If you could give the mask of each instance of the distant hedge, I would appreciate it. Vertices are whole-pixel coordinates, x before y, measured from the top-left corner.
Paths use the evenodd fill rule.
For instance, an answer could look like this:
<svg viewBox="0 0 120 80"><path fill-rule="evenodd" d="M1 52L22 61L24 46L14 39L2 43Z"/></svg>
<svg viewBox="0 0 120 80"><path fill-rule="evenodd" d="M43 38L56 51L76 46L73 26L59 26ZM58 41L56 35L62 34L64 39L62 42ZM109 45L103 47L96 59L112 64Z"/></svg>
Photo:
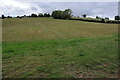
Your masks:
<svg viewBox="0 0 120 80"><path fill-rule="evenodd" d="M112 20L100 19L87 18L72 18L69 20L78 20L83 21L92 22L105 23L110 23L117 24L115 23L120 24L120 21L116 20Z"/></svg>

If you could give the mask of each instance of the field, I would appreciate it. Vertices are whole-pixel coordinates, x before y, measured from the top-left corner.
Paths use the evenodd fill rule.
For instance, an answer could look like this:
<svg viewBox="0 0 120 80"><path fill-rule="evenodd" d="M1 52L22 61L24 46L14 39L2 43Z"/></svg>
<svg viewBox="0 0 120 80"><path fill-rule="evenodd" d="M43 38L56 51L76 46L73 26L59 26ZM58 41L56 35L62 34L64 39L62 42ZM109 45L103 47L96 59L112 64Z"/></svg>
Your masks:
<svg viewBox="0 0 120 80"><path fill-rule="evenodd" d="M48 18L23 18L21 19L13 18L11 19L3 19L3 28L2 26L3 34L3 44L2 42L3 50L3 54L2 52L3 58L3 78L117 78L118 76L118 24L111 24L97 23L80 21L68 20L63 20Z"/></svg>

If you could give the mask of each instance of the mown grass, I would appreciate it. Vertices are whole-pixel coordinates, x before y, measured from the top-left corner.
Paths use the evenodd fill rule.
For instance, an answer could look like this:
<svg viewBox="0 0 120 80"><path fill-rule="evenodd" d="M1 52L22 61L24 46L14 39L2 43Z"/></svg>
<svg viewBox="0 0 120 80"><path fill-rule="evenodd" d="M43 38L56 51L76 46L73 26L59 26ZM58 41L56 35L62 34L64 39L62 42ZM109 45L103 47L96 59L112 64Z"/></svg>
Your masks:
<svg viewBox="0 0 120 80"><path fill-rule="evenodd" d="M83 37L109 37L117 33L118 33L118 24L106 24L89 22L79 21L63 20L48 18L28 18L18 19L14 18L12 19L4 19L3 22L3 41L25 41L48 40L53 40L58 39L58 40L62 39L67 39Z"/></svg>
<svg viewBox="0 0 120 80"><path fill-rule="evenodd" d="M79 21L59 20L55 20L51 18L24 18L22 19L4 19L3 22L3 77L6 78L116 78L118 73L118 42L117 31L118 26L115 24L108 24L92 23Z"/></svg>

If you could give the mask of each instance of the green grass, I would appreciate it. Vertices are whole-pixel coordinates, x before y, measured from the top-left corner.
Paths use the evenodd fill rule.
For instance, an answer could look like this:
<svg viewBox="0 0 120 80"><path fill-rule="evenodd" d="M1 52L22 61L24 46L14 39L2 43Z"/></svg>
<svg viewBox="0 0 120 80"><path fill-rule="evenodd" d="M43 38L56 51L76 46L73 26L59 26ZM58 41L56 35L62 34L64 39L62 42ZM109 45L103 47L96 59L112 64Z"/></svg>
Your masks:
<svg viewBox="0 0 120 80"><path fill-rule="evenodd" d="M117 30L118 26L117 24L112 24L92 23L79 21L63 20L58 20L50 18L27 18L19 19L13 18L15 19L4 19L3 22L3 73L3 77L6 78L116 78L118 73L118 39L117 34L118 34Z"/></svg>

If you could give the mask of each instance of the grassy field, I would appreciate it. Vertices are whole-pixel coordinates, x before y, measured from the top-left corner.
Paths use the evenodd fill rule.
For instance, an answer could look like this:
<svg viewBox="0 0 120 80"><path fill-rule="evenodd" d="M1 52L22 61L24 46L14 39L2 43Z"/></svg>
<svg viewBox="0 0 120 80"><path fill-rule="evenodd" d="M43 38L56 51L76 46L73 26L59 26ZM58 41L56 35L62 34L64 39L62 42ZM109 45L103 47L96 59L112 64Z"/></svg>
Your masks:
<svg viewBox="0 0 120 80"><path fill-rule="evenodd" d="M10 19L3 19L3 72L3 78L116 78L118 73L118 25L116 24L110 24L96 23L79 21L69 20L61 20L49 18L23 18L21 19L14 18Z"/></svg>

